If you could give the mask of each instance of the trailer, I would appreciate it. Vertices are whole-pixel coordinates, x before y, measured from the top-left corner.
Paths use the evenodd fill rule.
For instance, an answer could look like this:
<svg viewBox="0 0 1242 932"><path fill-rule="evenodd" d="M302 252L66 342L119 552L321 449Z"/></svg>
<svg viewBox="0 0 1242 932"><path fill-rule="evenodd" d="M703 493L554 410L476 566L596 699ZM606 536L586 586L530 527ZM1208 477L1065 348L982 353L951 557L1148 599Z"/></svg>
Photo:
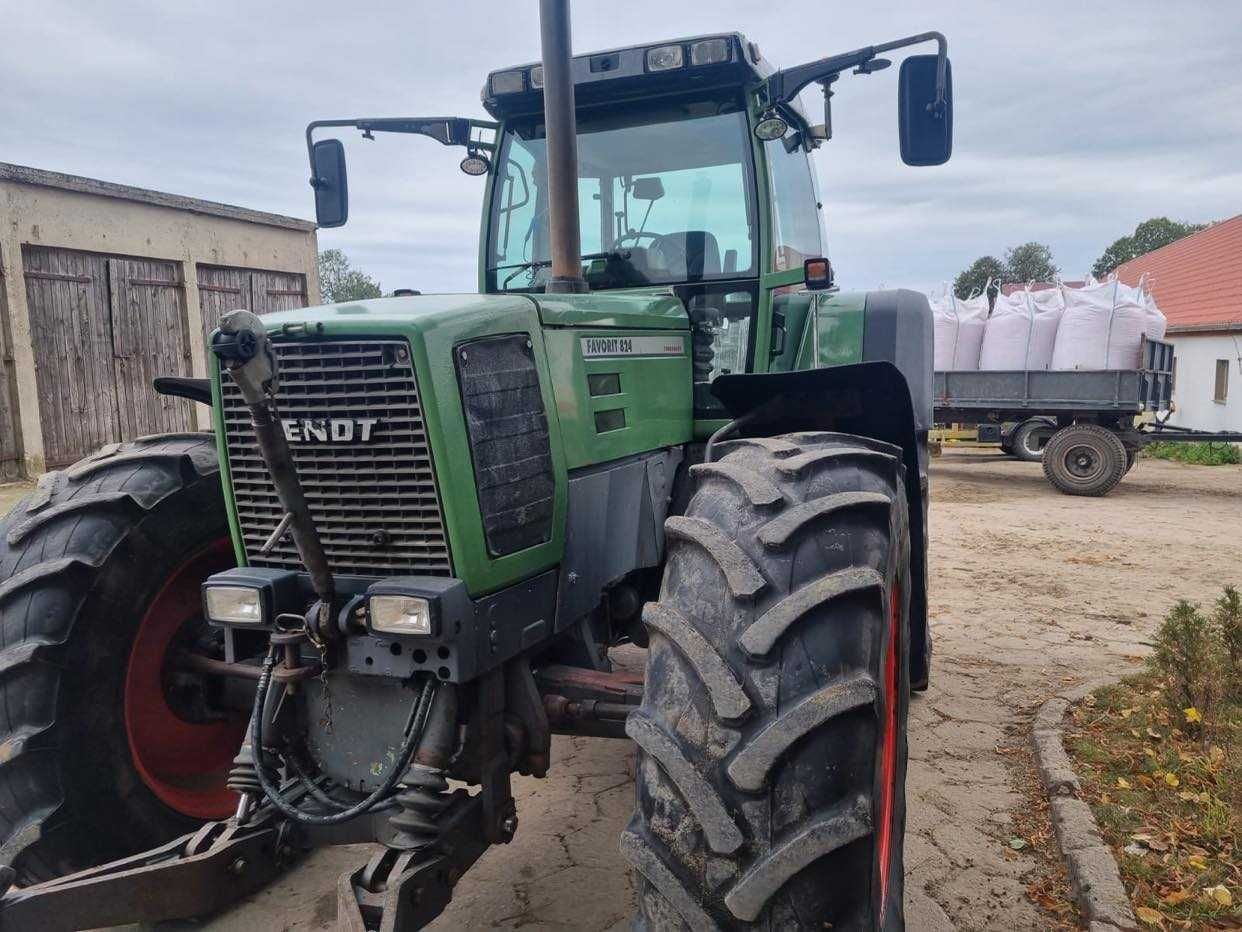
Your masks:
<svg viewBox="0 0 1242 932"><path fill-rule="evenodd" d="M1170 425L1174 376L1174 349L1172 343L1144 338L1139 369L1099 370L935 371L933 397L935 423L979 426L981 439L994 439L1019 459L1042 461L1045 477L1057 490L1069 495L1102 496L1112 490L1133 465L1139 451L1150 442L1242 442L1242 433L1195 431Z"/></svg>

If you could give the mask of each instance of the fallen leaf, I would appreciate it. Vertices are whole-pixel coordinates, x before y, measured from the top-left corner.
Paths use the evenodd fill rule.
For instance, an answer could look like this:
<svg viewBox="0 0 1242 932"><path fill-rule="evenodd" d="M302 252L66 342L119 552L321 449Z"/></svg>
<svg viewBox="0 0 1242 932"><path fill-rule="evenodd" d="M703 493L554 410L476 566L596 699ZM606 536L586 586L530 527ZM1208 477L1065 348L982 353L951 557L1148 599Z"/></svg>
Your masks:
<svg viewBox="0 0 1242 932"><path fill-rule="evenodd" d="M1191 898L1193 894L1191 890L1187 889L1180 889L1171 892L1163 897L1162 901L1171 906L1175 906Z"/></svg>
<svg viewBox="0 0 1242 932"><path fill-rule="evenodd" d="M1132 840L1141 844L1152 851L1161 852L1167 852L1170 846L1163 841L1150 835L1144 834L1136 834L1131 836Z"/></svg>
<svg viewBox="0 0 1242 932"><path fill-rule="evenodd" d="M1207 864L1206 859L1203 855L1193 854L1187 858L1187 864L1195 870L1200 871L1206 870L1208 865Z"/></svg>
<svg viewBox="0 0 1242 932"><path fill-rule="evenodd" d="M1138 919L1144 923L1150 925L1161 926L1163 918L1161 913L1154 909L1144 906L1135 907L1135 913Z"/></svg>
<svg viewBox="0 0 1242 932"><path fill-rule="evenodd" d="M1171 772L1169 772L1164 774L1164 782L1169 786L1175 788L1180 785L1180 781L1177 775Z"/></svg>
<svg viewBox="0 0 1242 932"><path fill-rule="evenodd" d="M1123 719L1127 719L1138 709L1134 708L1124 708L1119 711L1119 713Z"/></svg>
<svg viewBox="0 0 1242 932"><path fill-rule="evenodd" d="M1122 789L1127 789L1131 788L1131 784L1126 779L1122 777L1117 777L1117 783L1118 787Z"/></svg>
<svg viewBox="0 0 1242 932"><path fill-rule="evenodd" d="M1028 847L1028 842L1024 839L1018 837L1010 838L1009 847L1014 850L1021 850Z"/></svg>
<svg viewBox="0 0 1242 932"><path fill-rule="evenodd" d="M1199 794L1192 791L1183 791L1178 794L1178 797L1184 801L1191 802L1199 802Z"/></svg>
<svg viewBox="0 0 1242 932"><path fill-rule="evenodd" d="M1198 723L1202 721L1201 713L1193 706L1184 709L1183 711L1185 719L1188 723Z"/></svg>
<svg viewBox="0 0 1242 932"><path fill-rule="evenodd" d="M1204 892L1221 907L1231 907L1233 902L1232 895L1228 889L1222 884L1207 888Z"/></svg>
<svg viewBox="0 0 1242 932"><path fill-rule="evenodd" d="M1219 765L1225 759L1225 752L1220 746L1211 746L1209 753L1209 759L1212 765Z"/></svg>
<svg viewBox="0 0 1242 932"><path fill-rule="evenodd" d="M1162 740L1162 735L1154 729L1149 726L1146 730L1147 735L1152 738L1156 740Z"/></svg>
<svg viewBox="0 0 1242 932"><path fill-rule="evenodd" d="M1127 845L1123 848L1123 852L1134 857L1145 857L1148 851L1142 846L1136 843L1132 843Z"/></svg>

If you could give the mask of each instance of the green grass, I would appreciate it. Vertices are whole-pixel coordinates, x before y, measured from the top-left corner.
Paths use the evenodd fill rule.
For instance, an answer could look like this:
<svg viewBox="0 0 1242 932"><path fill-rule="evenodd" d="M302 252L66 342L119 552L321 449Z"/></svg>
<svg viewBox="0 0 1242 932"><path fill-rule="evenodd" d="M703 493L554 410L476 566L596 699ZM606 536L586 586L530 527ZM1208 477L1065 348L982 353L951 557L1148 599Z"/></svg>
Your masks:
<svg viewBox="0 0 1242 932"><path fill-rule="evenodd" d="M1229 443L1195 442L1191 443L1153 442L1143 449L1144 456L1192 464L1213 466L1222 465L1236 465L1242 463L1242 453L1237 446Z"/></svg>

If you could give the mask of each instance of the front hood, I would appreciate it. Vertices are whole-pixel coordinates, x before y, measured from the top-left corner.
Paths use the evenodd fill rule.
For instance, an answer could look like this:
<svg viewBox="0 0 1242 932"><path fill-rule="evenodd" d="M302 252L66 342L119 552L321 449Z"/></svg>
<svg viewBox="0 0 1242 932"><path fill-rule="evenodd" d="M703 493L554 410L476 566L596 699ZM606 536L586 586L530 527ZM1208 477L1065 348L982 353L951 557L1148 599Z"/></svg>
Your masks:
<svg viewBox="0 0 1242 932"><path fill-rule="evenodd" d="M536 306L530 298L522 295L429 294L350 301L266 314L263 319L270 333L291 325L324 323L336 330L356 324L369 331L381 326L412 327L421 330L433 329L451 320L458 324L476 317L496 318L511 315L527 316Z"/></svg>
<svg viewBox="0 0 1242 932"><path fill-rule="evenodd" d="M541 325L552 327L651 329L688 329L688 316L682 301L665 291L636 291L554 295L526 295L434 294L372 299L278 312L264 316L263 320L272 333L288 326L322 323L337 331L357 325L362 330L370 331L387 326L409 327L425 332L452 322L453 326L466 328L477 319L497 320L509 316L524 318L536 309Z"/></svg>

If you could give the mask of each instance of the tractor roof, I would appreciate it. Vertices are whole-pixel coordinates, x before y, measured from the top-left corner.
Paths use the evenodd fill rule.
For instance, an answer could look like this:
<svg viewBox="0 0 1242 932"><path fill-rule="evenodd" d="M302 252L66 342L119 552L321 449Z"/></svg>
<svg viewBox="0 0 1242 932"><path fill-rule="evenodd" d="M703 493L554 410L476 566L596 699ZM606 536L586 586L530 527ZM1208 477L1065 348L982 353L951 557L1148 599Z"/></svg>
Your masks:
<svg viewBox="0 0 1242 932"><path fill-rule="evenodd" d="M762 57L757 46L739 33L724 33L668 40L578 55L571 59L576 101L579 106L650 95L722 87L743 87L766 78L774 70ZM542 111L542 66L538 61L490 72L481 95L484 108L495 118L538 113Z"/></svg>

